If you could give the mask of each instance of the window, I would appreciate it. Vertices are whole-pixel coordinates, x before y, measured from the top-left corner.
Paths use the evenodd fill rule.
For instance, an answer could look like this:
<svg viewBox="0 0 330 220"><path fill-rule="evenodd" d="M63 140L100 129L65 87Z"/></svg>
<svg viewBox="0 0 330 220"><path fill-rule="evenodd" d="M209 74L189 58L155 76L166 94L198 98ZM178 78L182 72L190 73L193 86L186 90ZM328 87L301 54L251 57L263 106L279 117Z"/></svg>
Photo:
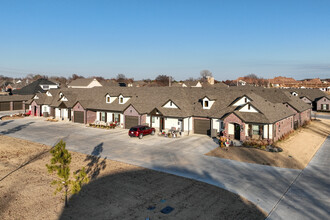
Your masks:
<svg viewBox="0 0 330 220"><path fill-rule="evenodd" d="M248 105L248 110L250 110L250 105Z"/></svg>
<svg viewBox="0 0 330 220"><path fill-rule="evenodd" d="M115 113L114 116L114 121L116 122L120 122L120 118L118 117L120 117L118 113Z"/></svg>
<svg viewBox="0 0 330 220"><path fill-rule="evenodd" d="M105 123L105 114L107 113L103 112L101 114L101 121L104 121Z"/></svg>
<svg viewBox="0 0 330 220"><path fill-rule="evenodd" d="M208 101L204 101L204 107L209 107L209 102Z"/></svg>
<svg viewBox="0 0 330 220"><path fill-rule="evenodd" d="M170 106L172 106L173 102L171 100L170 102Z"/></svg>
<svg viewBox="0 0 330 220"><path fill-rule="evenodd" d="M152 123L155 123L155 117L152 117Z"/></svg>
<svg viewBox="0 0 330 220"><path fill-rule="evenodd" d="M110 96L107 96L106 101L108 103L110 103Z"/></svg>
<svg viewBox="0 0 330 220"><path fill-rule="evenodd" d="M220 123L220 128L223 130L225 128L224 123L222 120Z"/></svg>
<svg viewBox="0 0 330 220"><path fill-rule="evenodd" d="M322 104L322 110L327 110L327 105L326 104Z"/></svg>
<svg viewBox="0 0 330 220"><path fill-rule="evenodd" d="M252 125L252 134L255 135L259 135L260 134L260 130L259 125Z"/></svg>
<svg viewBox="0 0 330 220"><path fill-rule="evenodd" d="M245 103L247 103L247 98L245 98Z"/></svg>
<svg viewBox="0 0 330 220"><path fill-rule="evenodd" d="M49 85L43 85L43 89L49 89Z"/></svg>
<svg viewBox="0 0 330 220"><path fill-rule="evenodd" d="M122 104L124 102L124 98L122 97L120 97L120 103Z"/></svg>
<svg viewBox="0 0 330 220"><path fill-rule="evenodd" d="M48 107L44 106L44 112L47 112L47 108Z"/></svg>

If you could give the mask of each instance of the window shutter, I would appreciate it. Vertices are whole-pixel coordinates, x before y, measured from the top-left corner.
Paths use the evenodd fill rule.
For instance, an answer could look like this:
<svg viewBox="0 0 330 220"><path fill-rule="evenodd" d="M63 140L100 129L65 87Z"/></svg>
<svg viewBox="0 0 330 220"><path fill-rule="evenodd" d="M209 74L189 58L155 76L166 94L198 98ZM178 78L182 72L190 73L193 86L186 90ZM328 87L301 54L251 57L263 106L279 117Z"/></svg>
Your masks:
<svg viewBox="0 0 330 220"><path fill-rule="evenodd" d="M118 121L120 124L120 114L118 114Z"/></svg>
<svg viewBox="0 0 330 220"><path fill-rule="evenodd" d="M105 122L107 122L107 112L105 112Z"/></svg>
<svg viewBox="0 0 330 220"><path fill-rule="evenodd" d="M99 121L102 121L102 113L100 111L99 116Z"/></svg>
<svg viewBox="0 0 330 220"><path fill-rule="evenodd" d="M114 123L115 118L114 120L114 112L112 115L112 120Z"/></svg>

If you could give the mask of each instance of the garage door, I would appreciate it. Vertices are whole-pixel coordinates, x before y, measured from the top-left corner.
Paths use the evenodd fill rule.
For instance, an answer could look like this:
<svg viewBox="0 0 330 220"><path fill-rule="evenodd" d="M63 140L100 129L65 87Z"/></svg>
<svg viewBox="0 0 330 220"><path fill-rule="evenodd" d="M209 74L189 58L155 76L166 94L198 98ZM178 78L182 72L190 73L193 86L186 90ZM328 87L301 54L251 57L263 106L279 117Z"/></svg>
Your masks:
<svg viewBox="0 0 330 220"><path fill-rule="evenodd" d="M0 111L9 111L10 109L10 102L0 102Z"/></svg>
<svg viewBox="0 0 330 220"><path fill-rule="evenodd" d="M210 135L210 131L211 127L210 126L210 120L194 119L194 133L199 134Z"/></svg>
<svg viewBox="0 0 330 220"><path fill-rule="evenodd" d="M138 116L125 116L125 128L128 129L130 128L138 125Z"/></svg>
<svg viewBox="0 0 330 220"><path fill-rule="evenodd" d="M77 123L84 123L84 112L80 111L74 111L74 122Z"/></svg>
<svg viewBox="0 0 330 220"><path fill-rule="evenodd" d="M21 101L15 101L17 102L13 102L13 110L22 110L23 108L23 102Z"/></svg>

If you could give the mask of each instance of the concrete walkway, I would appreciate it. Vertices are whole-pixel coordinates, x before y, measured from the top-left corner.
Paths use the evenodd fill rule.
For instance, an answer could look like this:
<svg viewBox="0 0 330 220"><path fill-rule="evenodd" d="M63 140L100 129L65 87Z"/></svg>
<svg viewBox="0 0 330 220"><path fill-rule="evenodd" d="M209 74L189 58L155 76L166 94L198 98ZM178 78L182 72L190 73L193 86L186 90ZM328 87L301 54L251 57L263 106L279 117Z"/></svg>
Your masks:
<svg viewBox="0 0 330 220"><path fill-rule="evenodd" d="M66 141L68 149L82 153L91 154L97 149L103 157L177 175L194 179L215 185L240 195L251 201L268 213L271 211L294 180L301 171L299 170L280 168L240 162L203 155L218 146L208 137L200 135L195 135L174 139L155 136L145 136L141 141L137 138L129 138L127 134L128 131L123 129L105 130L93 128L88 128L80 124L57 122L46 122L45 119L35 119L27 118L16 120L0 122L0 132L1 134L24 139L49 145L55 145L61 138Z"/></svg>
<svg viewBox="0 0 330 220"><path fill-rule="evenodd" d="M314 157L294 183L276 206L267 219L292 219L290 220L299 219L299 220L306 219L330 219L330 145L330 135L328 137Z"/></svg>

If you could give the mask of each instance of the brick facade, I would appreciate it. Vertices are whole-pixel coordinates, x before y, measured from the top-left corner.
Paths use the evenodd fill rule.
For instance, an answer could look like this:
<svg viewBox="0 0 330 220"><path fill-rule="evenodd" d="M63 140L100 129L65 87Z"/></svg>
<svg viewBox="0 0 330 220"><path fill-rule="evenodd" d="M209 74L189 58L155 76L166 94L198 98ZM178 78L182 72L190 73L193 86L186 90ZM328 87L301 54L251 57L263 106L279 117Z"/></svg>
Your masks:
<svg viewBox="0 0 330 220"><path fill-rule="evenodd" d="M88 115L86 117L86 122L87 124L94 123L96 119L96 112L94 111L88 110L84 113Z"/></svg>
<svg viewBox="0 0 330 220"><path fill-rule="evenodd" d="M293 116L291 116L275 123L273 127L274 131L273 130L274 141L276 141L284 135L292 131L293 129Z"/></svg>
<svg viewBox="0 0 330 220"><path fill-rule="evenodd" d="M324 97L320 99L316 102L317 110L318 111L325 111L330 112L330 99L329 99L325 97ZM326 105L326 109L321 108L323 107L321 106Z"/></svg>
<svg viewBox="0 0 330 220"><path fill-rule="evenodd" d="M292 107L290 105L286 104L286 107L290 109L295 115L293 117L294 123L297 123L297 126L301 126L301 118L300 120L301 116L300 113Z"/></svg>
<svg viewBox="0 0 330 220"><path fill-rule="evenodd" d="M34 100L31 104L31 116L41 116L40 107L41 109L40 105L38 105Z"/></svg>
<svg viewBox="0 0 330 220"><path fill-rule="evenodd" d="M302 125L307 122L311 120L311 109L307 109L309 110L305 110L305 111L300 113L301 125Z"/></svg>
<svg viewBox="0 0 330 220"><path fill-rule="evenodd" d="M234 139L234 134L229 134L228 131L229 124L233 124L235 123L240 125L240 139L241 141L245 141L246 140L245 131L245 126L246 126L244 122L234 114L232 113L224 119L225 129L225 133L228 139Z"/></svg>
<svg viewBox="0 0 330 220"><path fill-rule="evenodd" d="M145 115L141 115L141 124L146 124L147 122L146 123L147 114L143 114Z"/></svg>
<svg viewBox="0 0 330 220"><path fill-rule="evenodd" d="M305 97L301 98L301 100L308 104L310 104L312 107L312 101Z"/></svg>
<svg viewBox="0 0 330 220"><path fill-rule="evenodd" d="M141 120L142 120L141 117L141 116L131 104L123 113L124 116L122 122L123 120L123 125L125 125L125 116L134 116L138 117L138 121L139 125L143 124Z"/></svg>
<svg viewBox="0 0 330 220"><path fill-rule="evenodd" d="M88 123L86 121L86 111L80 103L79 102L75 104L72 109L73 113L72 120L74 123L74 112L78 111L83 112L84 112L84 124ZM92 123L91 121L90 123Z"/></svg>

